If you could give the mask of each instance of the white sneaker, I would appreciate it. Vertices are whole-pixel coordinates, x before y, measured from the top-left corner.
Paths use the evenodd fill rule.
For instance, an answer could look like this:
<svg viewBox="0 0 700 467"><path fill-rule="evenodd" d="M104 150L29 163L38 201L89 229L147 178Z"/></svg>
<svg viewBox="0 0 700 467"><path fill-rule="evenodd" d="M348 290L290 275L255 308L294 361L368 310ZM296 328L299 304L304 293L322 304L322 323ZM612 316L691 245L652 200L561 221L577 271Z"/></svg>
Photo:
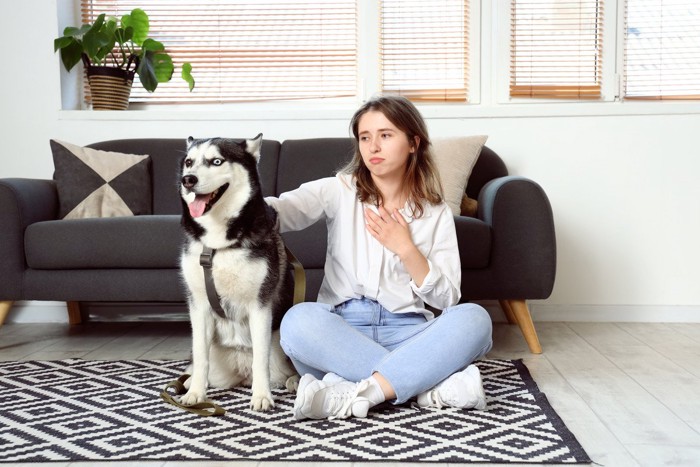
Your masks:
<svg viewBox="0 0 700 467"><path fill-rule="evenodd" d="M295 419L299 420L308 418L315 419L343 419L351 417L366 418L370 405L369 399L358 395L370 385L366 380L359 383L349 382L334 374L330 373L320 381L310 374L306 374L300 379L293 411Z"/></svg>
<svg viewBox="0 0 700 467"><path fill-rule="evenodd" d="M417 399L419 407L432 407L441 408L446 406L451 407L481 410L485 410L487 405L481 377L479 369L474 365L470 365L464 370L452 375L432 389L419 395Z"/></svg>

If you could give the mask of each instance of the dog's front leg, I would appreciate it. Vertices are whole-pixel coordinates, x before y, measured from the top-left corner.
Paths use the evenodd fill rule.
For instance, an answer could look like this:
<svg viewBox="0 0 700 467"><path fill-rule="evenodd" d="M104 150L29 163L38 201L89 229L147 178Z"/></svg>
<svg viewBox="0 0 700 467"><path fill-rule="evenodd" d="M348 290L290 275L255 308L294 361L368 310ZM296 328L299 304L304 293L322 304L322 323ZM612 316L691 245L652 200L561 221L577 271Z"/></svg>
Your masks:
<svg viewBox="0 0 700 467"><path fill-rule="evenodd" d="M267 309L251 309L249 315L249 322L253 352L252 373L252 390L251 409L258 411L265 411L274 407L274 402L270 388L270 373L269 366L270 362L271 340L271 310Z"/></svg>
<svg viewBox="0 0 700 467"><path fill-rule="evenodd" d="M209 306L200 304L190 303L190 317L192 329L192 372L187 393L182 396L181 403L184 405L192 405L206 400L208 383L210 346L215 332L215 319Z"/></svg>

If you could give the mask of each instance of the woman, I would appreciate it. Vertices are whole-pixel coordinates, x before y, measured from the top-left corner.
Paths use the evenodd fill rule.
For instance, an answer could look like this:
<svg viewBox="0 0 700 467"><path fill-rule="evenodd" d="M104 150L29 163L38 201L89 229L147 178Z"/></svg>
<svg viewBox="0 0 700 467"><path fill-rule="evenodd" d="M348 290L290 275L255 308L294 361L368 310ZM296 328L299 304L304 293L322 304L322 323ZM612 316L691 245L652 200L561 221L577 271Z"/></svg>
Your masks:
<svg viewBox="0 0 700 467"><path fill-rule="evenodd" d="M447 406L484 409L486 404L478 367L470 364L491 349L491 320L485 309L473 304L456 304L460 297L461 271L453 215L443 200L441 186L432 159L426 125L417 109L406 98L385 96L368 101L352 117L351 128L357 144L356 153L347 167L334 177L309 182L294 190L266 200L279 211L281 231L301 230L325 217L328 229L328 246L323 280L317 302L297 304L287 312L281 325L281 345L301 375L294 410L295 419L365 417L371 407L387 400L399 404L417 395L419 406ZM426 304L443 311L436 319Z"/></svg>

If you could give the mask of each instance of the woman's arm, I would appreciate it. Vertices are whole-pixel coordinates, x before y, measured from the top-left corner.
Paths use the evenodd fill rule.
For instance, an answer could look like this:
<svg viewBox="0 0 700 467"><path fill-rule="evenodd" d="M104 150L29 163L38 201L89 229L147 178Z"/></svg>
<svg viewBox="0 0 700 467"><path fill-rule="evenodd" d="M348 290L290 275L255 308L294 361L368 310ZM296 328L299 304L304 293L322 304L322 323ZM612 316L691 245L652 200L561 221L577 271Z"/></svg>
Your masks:
<svg viewBox="0 0 700 467"><path fill-rule="evenodd" d="M335 179L331 178L325 178L302 184L298 189L283 193L278 198L266 196L265 201L277 211L280 219L280 232L303 230L324 217L326 205L331 196Z"/></svg>

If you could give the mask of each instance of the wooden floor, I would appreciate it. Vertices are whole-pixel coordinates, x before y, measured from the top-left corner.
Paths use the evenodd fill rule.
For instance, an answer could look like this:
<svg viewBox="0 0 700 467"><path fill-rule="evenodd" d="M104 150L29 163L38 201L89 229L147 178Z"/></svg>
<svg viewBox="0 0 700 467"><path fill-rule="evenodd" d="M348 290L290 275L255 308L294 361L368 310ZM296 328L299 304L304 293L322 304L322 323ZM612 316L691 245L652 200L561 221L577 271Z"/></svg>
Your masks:
<svg viewBox="0 0 700 467"><path fill-rule="evenodd" d="M700 324L596 323L561 323L541 322L536 324L544 354L530 355L517 327L496 323L494 331L494 347L488 357L513 359L522 358L542 391L596 464L608 466L700 466ZM185 359L189 357L190 331L187 322L169 323L96 323L72 326L61 324L7 324L0 328L0 360L30 360L75 358L96 359ZM127 465L151 466L222 465L226 463L168 462L142 462ZM288 464L278 463L237 462L235 466L261 465L265 467ZM88 463L51 463L51 466L84 465ZM332 463L338 467L352 466L350 463ZM306 467L313 467L314 463L298 463ZM381 467L394 466L382 462Z"/></svg>

